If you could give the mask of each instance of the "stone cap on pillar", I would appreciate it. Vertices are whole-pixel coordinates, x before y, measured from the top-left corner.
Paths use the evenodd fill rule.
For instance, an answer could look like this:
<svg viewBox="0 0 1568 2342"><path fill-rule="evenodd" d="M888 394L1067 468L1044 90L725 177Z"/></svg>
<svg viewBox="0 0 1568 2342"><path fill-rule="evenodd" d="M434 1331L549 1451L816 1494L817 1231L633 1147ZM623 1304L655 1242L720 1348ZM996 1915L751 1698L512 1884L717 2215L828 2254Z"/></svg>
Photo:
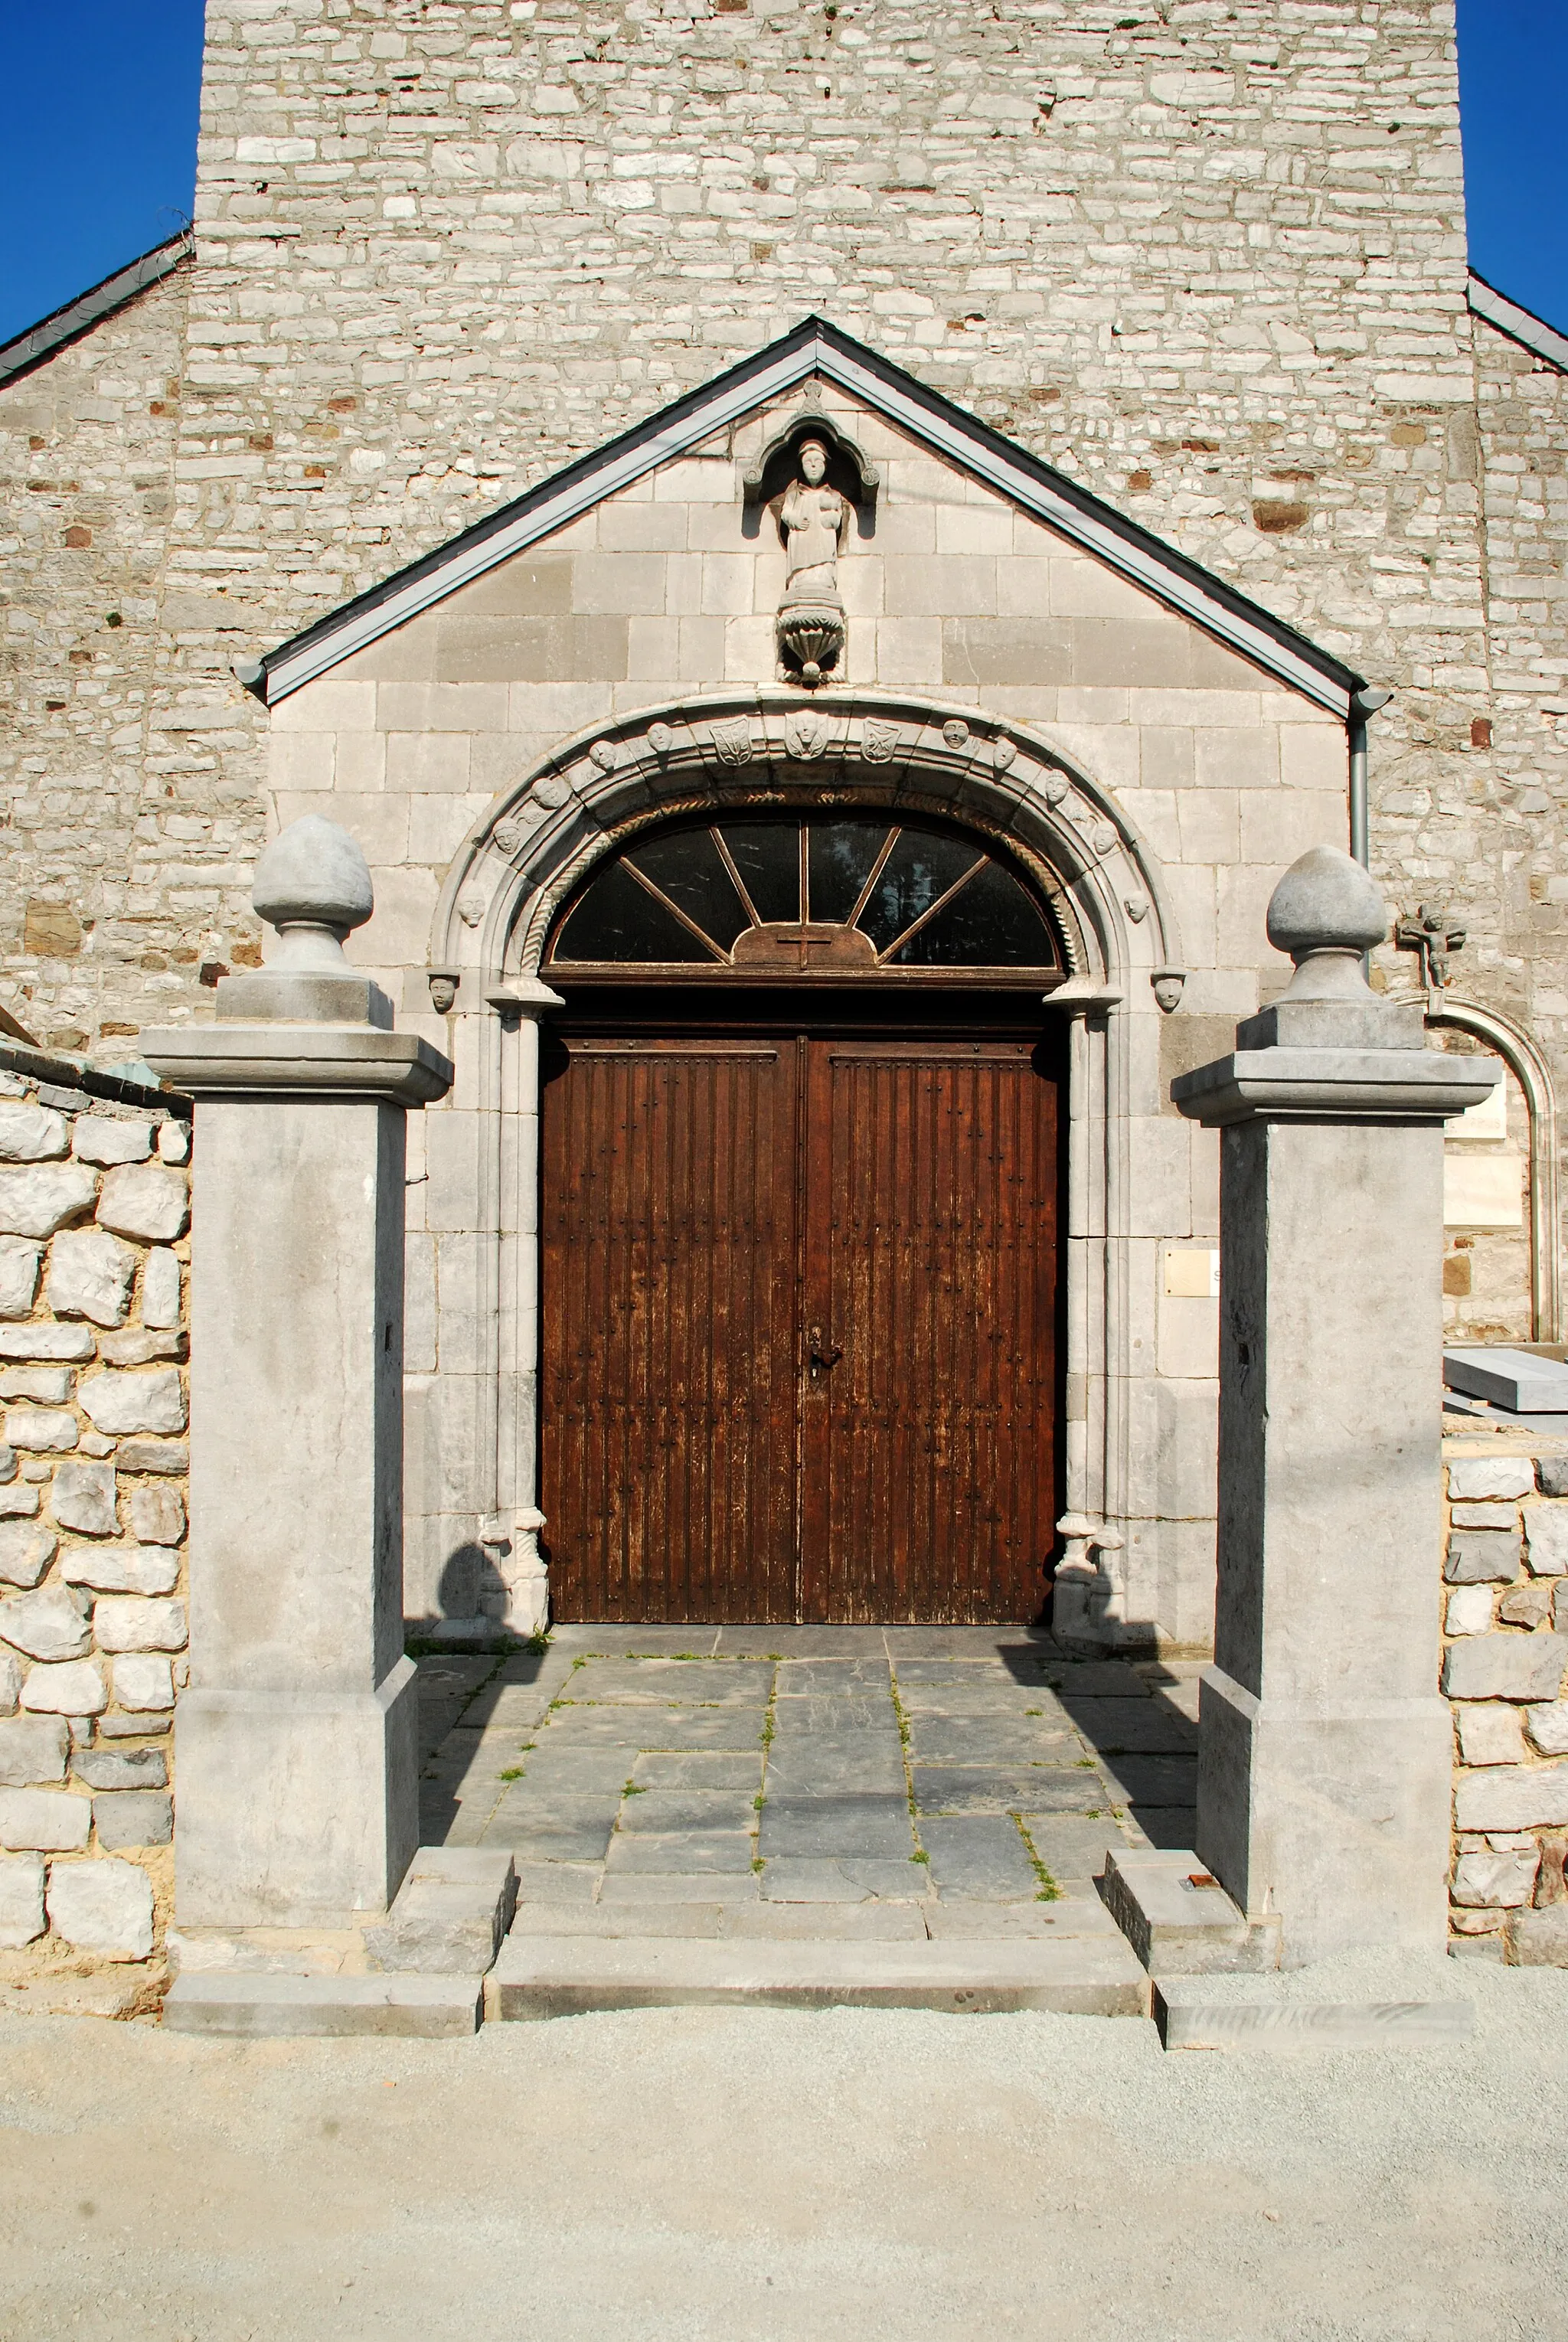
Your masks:
<svg viewBox="0 0 1568 2342"><path fill-rule="evenodd" d="M1234 1053L1177 1076L1170 1096L1182 1115L1210 1126L1255 1120L1441 1122L1489 1096L1499 1074L1491 1061L1451 1056L1426 1046L1423 1003L1383 999L1367 985L1363 956L1387 936L1387 908L1368 873L1342 849L1322 845L1299 856L1276 886L1266 914L1268 939L1295 963L1292 981L1276 1003L1238 1026Z"/></svg>
<svg viewBox="0 0 1568 2342"><path fill-rule="evenodd" d="M359 845L344 828L316 815L292 823L260 856L253 880L252 903L278 938L265 967L220 980L215 1025L155 1030L143 1036L144 1056L160 1076L196 1096L355 1096L410 1106L425 1105L445 1094L454 1075L451 1062L419 1036L394 1032L392 1005L375 985L348 966L342 950L344 937L372 916L375 897L368 866Z"/></svg>

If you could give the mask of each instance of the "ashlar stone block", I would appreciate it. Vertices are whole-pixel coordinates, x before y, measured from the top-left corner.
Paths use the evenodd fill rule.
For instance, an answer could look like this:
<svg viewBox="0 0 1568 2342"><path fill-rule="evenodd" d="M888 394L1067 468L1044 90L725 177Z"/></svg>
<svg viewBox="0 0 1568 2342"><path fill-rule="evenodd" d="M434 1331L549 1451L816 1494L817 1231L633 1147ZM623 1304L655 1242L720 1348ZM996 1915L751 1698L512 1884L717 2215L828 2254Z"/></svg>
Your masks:
<svg viewBox="0 0 1568 2342"><path fill-rule="evenodd" d="M84 1318L105 1327L117 1327L125 1323L137 1261L135 1250L105 1229L68 1230L57 1235L51 1245L45 1290L49 1306L61 1317Z"/></svg>
<svg viewBox="0 0 1568 2342"><path fill-rule="evenodd" d="M0 1858L0 1950L22 1948L45 1932L45 1863L34 1855L21 1855Z"/></svg>
<svg viewBox="0 0 1568 2342"><path fill-rule="evenodd" d="M64 1781L70 1736L64 1720L51 1717L14 1717L0 1723L0 1787L17 1787L56 1783Z"/></svg>
<svg viewBox="0 0 1568 2342"><path fill-rule="evenodd" d="M1525 1557L1530 1572L1535 1576L1559 1576L1568 1574L1568 1503L1543 1501L1527 1508L1524 1514Z"/></svg>
<svg viewBox="0 0 1568 2342"><path fill-rule="evenodd" d="M93 1614L93 1634L99 1648L107 1653L168 1652L185 1649L188 1637L185 1604L177 1599L135 1596L103 1598L95 1604Z"/></svg>
<svg viewBox="0 0 1568 2342"><path fill-rule="evenodd" d="M140 1433L174 1433L185 1430L186 1420L185 1402L178 1371L172 1367L147 1369L105 1369L84 1378L79 1392L80 1404L98 1430L112 1436Z"/></svg>
<svg viewBox="0 0 1568 2342"><path fill-rule="evenodd" d="M84 1536L106 1536L116 1534L118 1526L115 1505L115 1475L112 1464L72 1458L57 1466L50 1496L50 1509L58 1526Z"/></svg>
<svg viewBox="0 0 1568 2342"><path fill-rule="evenodd" d="M58 1543L51 1530L35 1520L0 1522L0 1581L29 1590L38 1586L55 1556Z"/></svg>
<svg viewBox="0 0 1568 2342"><path fill-rule="evenodd" d="M128 1504L130 1524L133 1533L144 1545L177 1546L185 1536L185 1515L184 1501L177 1491L164 1486L144 1485L133 1488Z"/></svg>
<svg viewBox="0 0 1568 2342"><path fill-rule="evenodd" d="M72 1152L78 1160L105 1167L144 1162L152 1155L154 1145L154 1126L150 1121L116 1119L104 1116L83 1116L77 1118L72 1139Z"/></svg>
<svg viewBox="0 0 1568 2342"><path fill-rule="evenodd" d="M60 1574L66 1583L92 1588L98 1593L155 1596L170 1595L178 1580L179 1556L167 1547L112 1546L68 1546L60 1561Z"/></svg>
<svg viewBox="0 0 1568 2342"><path fill-rule="evenodd" d="M65 1586L50 1585L0 1603L0 1640L36 1659L52 1662L78 1658L91 1647L86 1603Z"/></svg>
<svg viewBox="0 0 1568 2342"><path fill-rule="evenodd" d="M1523 1763L1530 1755L1524 1745L1523 1718L1517 1706L1500 1703L1485 1703L1473 1706L1463 1705L1454 1711L1462 1759L1466 1766L1480 1767Z"/></svg>
<svg viewBox="0 0 1568 2342"><path fill-rule="evenodd" d="M76 1417L69 1409L37 1406L19 1406L8 1410L5 1418L5 1439L13 1447L33 1453L62 1452L75 1448L80 1434Z"/></svg>
<svg viewBox="0 0 1568 2342"><path fill-rule="evenodd" d="M126 1654L116 1656L115 1666L115 1695L120 1706L136 1713L158 1714L172 1709L175 1704L171 1661L147 1654Z"/></svg>
<svg viewBox="0 0 1568 2342"><path fill-rule="evenodd" d="M26 1674L21 1695L21 1706L29 1713L62 1715L70 1717L100 1715L109 1703L99 1666L90 1660L35 1665Z"/></svg>
<svg viewBox="0 0 1568 2342"><path fill-rule="evenodd" d="M36 1294L42 1253L42 1245L16 1236L0 1236L0 1318L24 1318L33 1307Z"/></svg>
<svg viewBox="0 0 1568 2342"><path fill-rule="evenodd" d="M1534 1493L1535 1476L1530 1458L1518 1456L1453 1457L1447 1465L1447 1489L1451 1501L1517 1500Z"/></svg>
<svg viewBox="0 0 1568 2342"><path fill-rule="evenodd" d="M146 1959L153 1948L154 1900L151 1880L139 1867L122 1859L50 1865L46 1898L47 1917L54 1931L78 1949L115 1962ZM85 1812L86 1800L78 1800Z"/></svg>
<svg viewBox="0 0 1568 2342"><path fill-rule="evenodd" d="M33 1788L0 1788L0 1847L11 1851L67 1852L85 1849L90 1838L91 1807L88 1799L55 1789Z"/></svg>
<svg viewBox="0 0 1568 2342"><path fill-rule="evenodd" d="M121 1235L167 1245L185 1232L189 1212L187 1180L182 1173L154 1163L119 1166L105 1175L96 1216L100 1225Z"/></svg>
<svg viewBox="0 0 1568 2342"><path fill-rule="evenodd" d="M173 1804L165 1790L136 1789L95 1796L92 1801L93 1821L99 1847L108 1852L171 1843L173 1833Z"/></svg>
<svg viewBox="0 0 1568 2342"><path fill-rule="evenodd" d="M175 1253L161 1246L147 1254L142 1278L142 1323L149 1328L166 1329L179 1326L181 1301L181 1265Z"/></svg>
<svg viewBox="0 0 1568 2342"><path fill-rule="evenodd" d="M97 1175L86 1166L65 1164L0 1170L0 1231L25 1236L47 1237L92 1207L97 1190Z"/></svg>
<svg viewBox="0 0 1568 2342"><path fill-rule="evenodd" d="M65 1116L54 1109L34 1105L0 1103L0 1162L31 1163L55 1159L67 1154L70 1132Z"/></svg>

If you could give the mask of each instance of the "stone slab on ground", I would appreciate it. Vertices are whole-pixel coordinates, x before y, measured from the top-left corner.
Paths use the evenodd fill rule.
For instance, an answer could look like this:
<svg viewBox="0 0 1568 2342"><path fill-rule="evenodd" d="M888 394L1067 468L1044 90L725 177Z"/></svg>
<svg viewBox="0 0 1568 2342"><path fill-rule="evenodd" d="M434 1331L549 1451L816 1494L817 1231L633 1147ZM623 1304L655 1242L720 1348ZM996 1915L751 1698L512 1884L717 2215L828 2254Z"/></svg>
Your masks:
<svg viewBox="0 0 1568 2342"><path fill-rule="evenodd" d="M444 2040L474 2033L482 2018L483 1983L479 1976L301 1976L230 1973L180 1975L164 2003L164 2026L171 2031L255 2038L370 2036Z"/></svg>
<svg viewBox="0 0 1568 2342"><path fill-rule="evenodd" d="M1474 2026L1474 2010L1465 1974L1443 1954L1375 1951L1352 1953L1271 1975L1222 1974L1195 1977L1154 1975L1154 2013L1166 2048L1251 2048L1273 2051L1450 2047L1468 2041Z"/></svg>
<svg viewBox="0 0 1568 2342"><path fill-rule="evenodd" d="M776 1942L671 1937L638 1940L514 1935L511 1936L486 1985L486 2011L493 2018L529 2020L614 2009L735 2005L804 2009L839 2007L919 2008L950 2014L993 2014L1023 2009L1100 2017L1147 2015L1149 1981L1125 1946L1102 1942Z"/></svg>
<svg viewBox="0 0 1568 2342"><path fill-rule="evenodd" d="M1370 2047L1442 2047L1468 2039L1473 2028L1473 2012L1466 2002L1217 2003L1201 1997L1188 1997L1175 1981L1154 1980L1154 2013L1166 2050L1256 2048L1276 2051L1363 2049Z"/></svg>

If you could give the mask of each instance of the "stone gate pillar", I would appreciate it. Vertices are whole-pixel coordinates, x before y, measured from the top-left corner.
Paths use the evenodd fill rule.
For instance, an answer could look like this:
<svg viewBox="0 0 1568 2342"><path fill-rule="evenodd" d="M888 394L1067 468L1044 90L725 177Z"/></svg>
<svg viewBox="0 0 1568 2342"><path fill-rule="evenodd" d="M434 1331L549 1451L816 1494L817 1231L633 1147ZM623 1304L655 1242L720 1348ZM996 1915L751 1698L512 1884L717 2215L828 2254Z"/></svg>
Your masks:
<svg viewBox="0 0 1568 2342"><path fill-rule="evenodd" d="M444 1095L453 1069L422 1037L393 1032L390 1002L345 961L340 943L374 908L369 874L357 844L335 825L312 816L287 828L258 862L252 900L280 942L265 969L220 981L214 1025L145 1034L147 1061L197 1101L191 1306L191 1683L178 1711L177 1917L184 1926L335 1926L386 1908L418 1844L414 1668L402 1650L403 1276L405 1111Z"/></svg>
<svg viewBox="0 0 1568 2342"><path fill-rule="evenodd" d="M1267 913L1269 940L1292 955L1297 972L1278 1003L1238 1026L1235 1053L1177 1078L1171 1095L1183 1114L1222 1131L1218 1572L1215 1662L1202 1682L1196 1852L1253 1920L1277 1912L1288 1966L1361 1947L1443 1947L1453 1729L1439 1695L1442 1124L1491 1090L1492 1068L1425 1048L1422 1004L1383 1001L1366 986L1361 956L1386 936L1385 908L1366 872L1338 849L1321 846L1301 857L1277 886Z"/></svg>

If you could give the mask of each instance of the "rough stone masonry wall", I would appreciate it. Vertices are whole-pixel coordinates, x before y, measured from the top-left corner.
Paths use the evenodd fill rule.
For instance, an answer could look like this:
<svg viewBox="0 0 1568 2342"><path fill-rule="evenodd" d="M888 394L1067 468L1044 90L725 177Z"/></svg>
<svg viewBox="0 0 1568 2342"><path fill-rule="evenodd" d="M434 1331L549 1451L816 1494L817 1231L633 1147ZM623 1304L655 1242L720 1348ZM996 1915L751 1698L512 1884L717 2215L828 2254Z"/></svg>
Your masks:
<svg viewBox="0 0 1568 2342"><path fill-rule="evenodd" d="M0 1048L0 1986L84 1963L145 1961L161 1937L172 1885L172 1716L185 1668L185 1534L187 1460L183 1290L187 1253L189 1108L166 1095L11 1048Z"/></svg>
<svg viewBox="0 0 1568 2342"><path fill-rule="evenodd" d="M135 845L146 900L185 906L199 955L253 943L244 868L262 833L264 712L234 685L229 662L271 645L815 308L846 325L1402 692L1379 730L1378 786L1388 817L1420 796L1432 810L1385 823L1387 874L1400 895L1482 871L1465 902L1479 943L1523 957L1505 918L1496 769L1468 745L1486 696L1472 329L1466 304L1456 76L1448 0L1188 1L1173 10L1106 0L212 0L169 571L180 617L163 632L145 754L161 784ZM138 970L122 965L101 1013L129 1024L146 1013ZM202 1011L194 965L164 1014Z"/></svg>
<svg viewBox="0 0 1568 2342"><path fill-rule="evenodd" d="M1554 1439L1535 1454L1511 1439L1511 1453L1453 1438L1445 1442L1448 1525L1444 1576L1443 1689L1453 1705L1456 1735L1455 1825L1450 1920L1456 1935L1502 1937L1511 1959L1568 1965L1568 1897L1564 1887L1564 1855L1568 1848L1568 1698L1562 1696L1568 1655L1568 1447Z"/></svg>
<svg viewBox="0 0 1568 2342"><path fill-rule="evenodd" d="M125 1045L169 991L189 997L204 955L203 882L176 869L171 848L193 826L146 733L155 643L190 619L166 566L189 271L179 271L0 392L0 1003L45 1046L122 1058L136 1054ZM194 826L205 847L222 823L220 801L206 801ZM147 839L157 843L156 884L148 885L141 867Z"/></svg>
<svg viewBox="0 0 1568 2342"><path fill-rule="evenodd" d="M210 0L197 211L198 265L0 398L45 425L18 500L48 515L38 610L70 607L103 526L143 531L173 455L174 504L152 706L100 717L122 684L86 627L40 623L59 663L90 653L68 696L28 720L19 814L7 832L3 956L44 1034L83 1031L112 1050L132 1026L202 1014L201 972L254 954L245 876L266 821L264 716L232 679L234 657L255 654L814 309L828 314L1397 690L1373 731L1374 866L1395 900L1446 902L1471 929L1460 976L1543 1037L1564 1079L1561 822L1564 380L1470 318L1450 0ZM88 872L78 916L95 922L93 949L74 958L25 946L25 905L70 906L60 853L96 823L114 826L88 774L114 770L125 846ZM189 300L176 412L152 392L169 325ZM69 484L125 482L98 519L67 509ZM98 370L93 400L70 405L102 342L128 363ZM161 434L142 468L115 427ZM1409 977L1403 955L1382 954L1383 979ZM95 544L52 545L86 521Z"/></svg>

